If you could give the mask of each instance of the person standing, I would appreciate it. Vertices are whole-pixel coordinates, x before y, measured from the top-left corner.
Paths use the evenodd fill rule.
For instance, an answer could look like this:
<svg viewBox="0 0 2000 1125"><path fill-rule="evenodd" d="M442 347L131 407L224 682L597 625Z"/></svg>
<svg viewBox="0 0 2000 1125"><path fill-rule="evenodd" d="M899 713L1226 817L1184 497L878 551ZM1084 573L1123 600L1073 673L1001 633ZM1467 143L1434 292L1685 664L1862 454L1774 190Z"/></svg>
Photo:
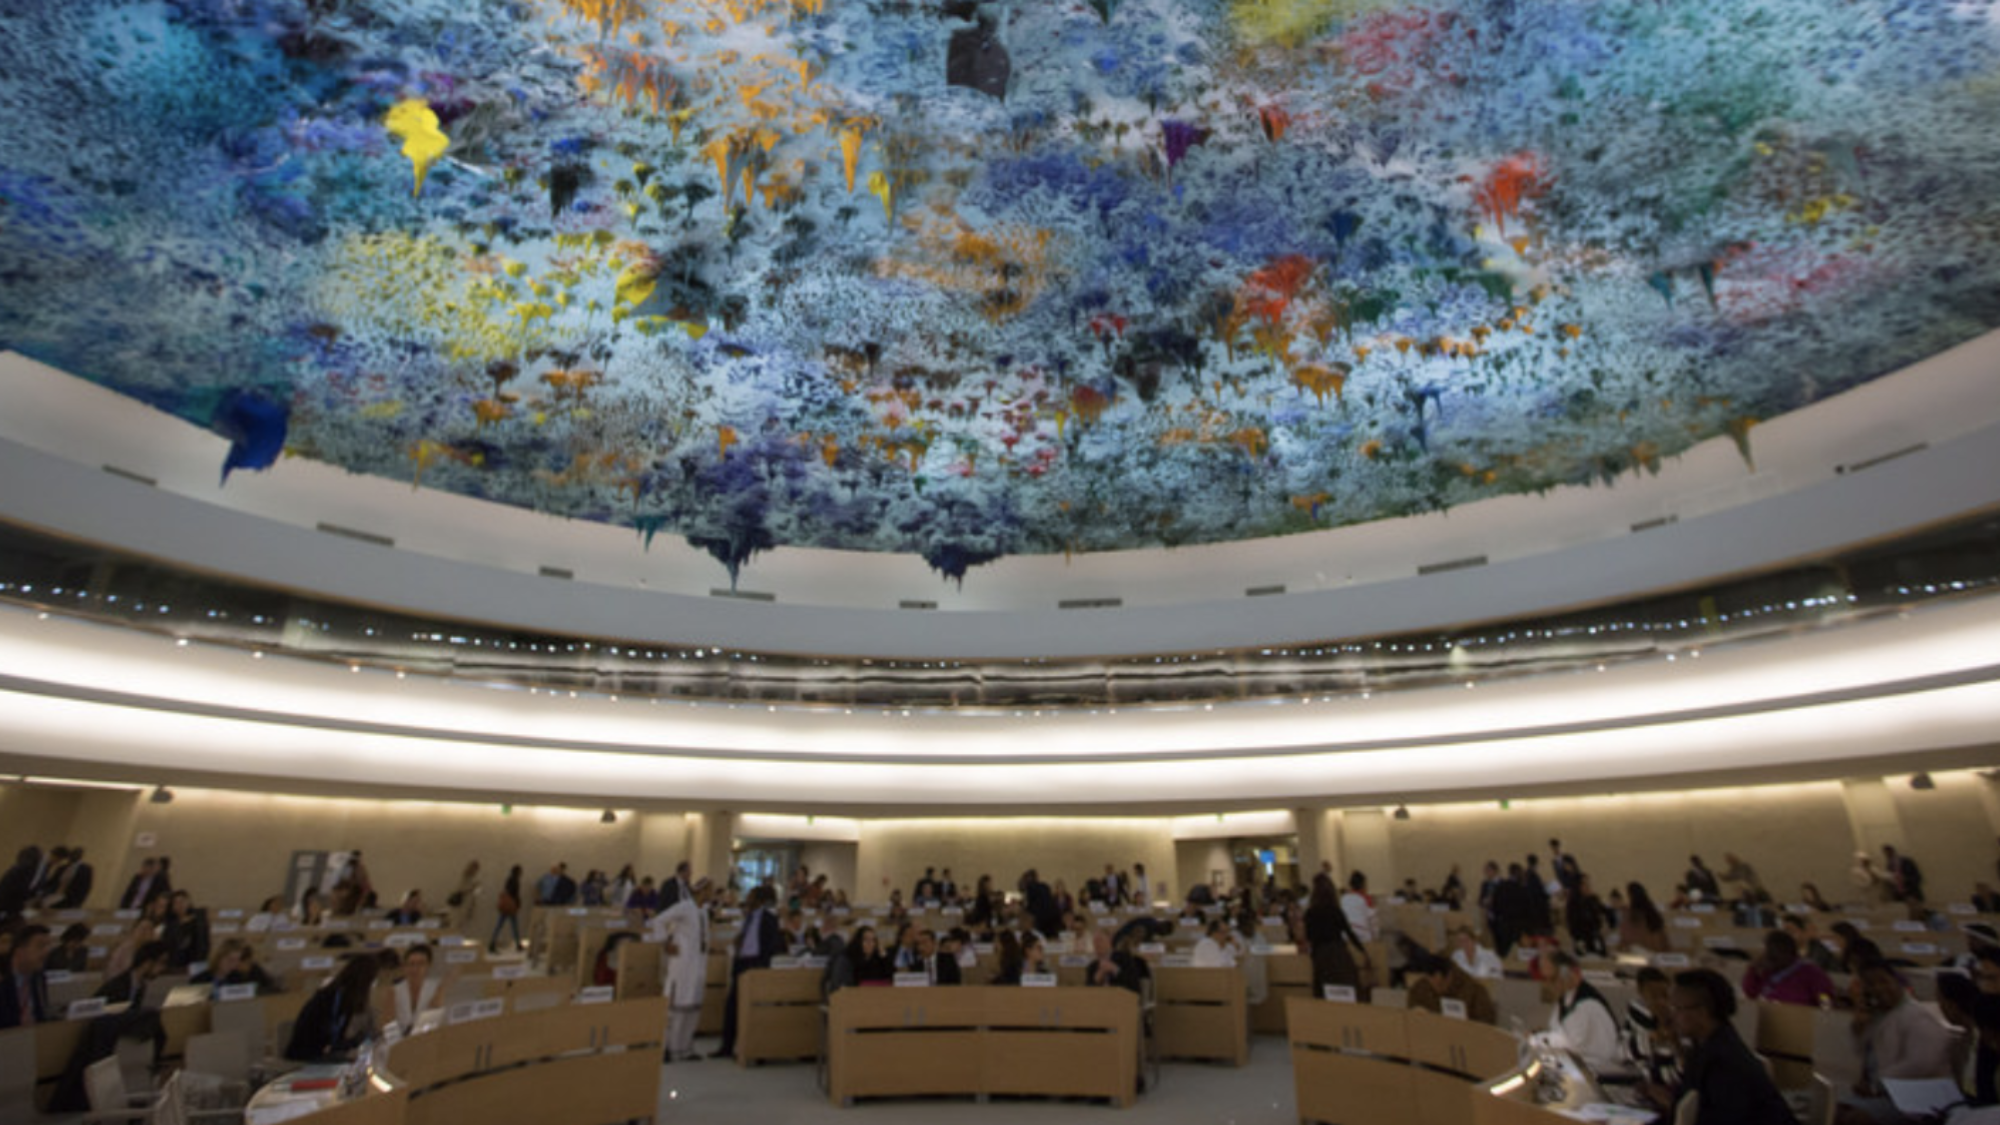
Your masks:
<svg viewBox="0 0 2000 1125"><path fill-rule="evenodd" d="M1918 905L1924 901L1924 881L1920 868L1911 857L1899 853L1893 846L1884 844L1881 850L1884 858L1884 873L1892 884L1895 900Z"/></svg>
<svg viewBox="0 0 2000 1125"><path fill-rule="evenodd" d="M1312 961L1314 996L1323 996L1328 985L1351 986L1361 993L1361 966L1373 966L1365 944L1355 932L1335 892L1332 877L1322 872L1315 875L1308 907L1303 916L1302 925ZM1349 951L1349 946L1361 956L1360 966Z"/></svg>
<svg viewBox="0 0 2000 1125"><path fill-rule="evenodd" d="M450 924L454 932L465 933L470 928L482 887L479 861L474 859L468 861L457 887L447 899L447 904L450 909Z"/></svg>
<svg viewBox="0 0 2000 1125"><path fill-rule="evenodd" d="M671 1062L696 1058L693 1043L699 1022L706 986L708 951L708 923L706 908L711 883L704 878L671 906L652 918L649 927L654 938L665 943L666 968L663 992L669 1002L669 1020L663 1061Z"/></svg>
<svg viewBox="0 0 2000 1125"><path fill-rule="evenodd" d="M498 951L498 941L502 928L511 927L514 948L518 950L522 943L518 917L521 906L521 882L523 871L521 865L516 864L511 868L496 903L496 921L489 943L489 953Z"/></svg>
<svg viewBox="0 0 2000 1125"><path fill-rule="evenodd" d="M721 1044L711 1057L734 1057L739 1022L738 1001L741 975L753 969L768 968L772 959L784 946L778 919L771 907L776 897L769 886L760 885L751 891L748 901L748 909L733 951L730 986L726 1002Z"/></svg>
<svg viewBox="0 0 2000 1125"><path fill-rule="evenodd" d="M0 1028L25 1027L47 1022L51 1016L43 965L54 942L48 927L31 923L16 932L5 978L0 984Z"/></svg>

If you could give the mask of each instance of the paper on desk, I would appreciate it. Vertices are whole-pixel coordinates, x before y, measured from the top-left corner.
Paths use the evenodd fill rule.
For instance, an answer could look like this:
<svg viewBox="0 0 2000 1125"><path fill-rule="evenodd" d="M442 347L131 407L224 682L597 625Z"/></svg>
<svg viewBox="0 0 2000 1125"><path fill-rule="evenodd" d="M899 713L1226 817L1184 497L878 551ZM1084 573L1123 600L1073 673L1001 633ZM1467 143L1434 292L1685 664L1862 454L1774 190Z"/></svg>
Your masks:
<svg viewBox="0 0 2000 1125"><path fill-rule="evenodd" d="M1947 1107L1965 1101L1965 1096L1952 1080L1943 1078L1917 1079L1883 1078L1882 1083L1885 1092L1898 1110L1911 1117L1926 1117L1939 1112Z"/></svg>
<svg viewBox="0 0 2000 1125"><path fill-rule="evenodd" d="M1637 1123L1654 1121L1656 1115L1652 1111L1610 1103L1592 1103L1581 1106L1559 1110L1562 1115L1579 1121L1614 1123Z"/></svg>

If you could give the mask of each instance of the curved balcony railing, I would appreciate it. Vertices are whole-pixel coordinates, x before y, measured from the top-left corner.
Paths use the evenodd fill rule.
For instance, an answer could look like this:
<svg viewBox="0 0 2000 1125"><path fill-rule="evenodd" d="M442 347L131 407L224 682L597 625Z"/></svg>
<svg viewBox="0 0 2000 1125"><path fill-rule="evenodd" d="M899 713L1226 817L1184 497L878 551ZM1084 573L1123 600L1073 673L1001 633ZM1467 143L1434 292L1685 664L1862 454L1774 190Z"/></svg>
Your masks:
<svg viewBox="0 0 2000 1125"><path fill-rule="evenodd" d="M23 527L0 525L0 602L217 645L491 684L618 696L805 707L1012 710L1025 708L1180 707L1295 697L1333 697L1563 672L1832 628L1929 602L1980 595L2000 583L2000 516L1986 516L1906 538L1754 575L1560 614L1432 632L1328 639L1315 643L1110 657L985 660L891 659L748 651L697 643L672 646L437 619L330 600L310 593L229 580L102 546L62 539Z"/></svg>

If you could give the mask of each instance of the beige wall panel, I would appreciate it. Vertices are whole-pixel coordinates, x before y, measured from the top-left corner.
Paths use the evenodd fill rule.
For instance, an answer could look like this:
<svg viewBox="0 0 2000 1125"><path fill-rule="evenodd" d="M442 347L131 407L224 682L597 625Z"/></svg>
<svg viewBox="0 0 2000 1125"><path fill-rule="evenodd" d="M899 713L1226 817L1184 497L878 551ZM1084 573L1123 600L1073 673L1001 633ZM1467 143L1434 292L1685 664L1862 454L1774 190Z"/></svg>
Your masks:
<svg viewBox="0 0 2000 1125"><path fill-rule="evenodd" d="M1144 862L1153 881L1177 868L1167 821L1157 818L965 818L867 821L862 824L855 887L849 890L862 901L884 901L892 887L908 892L927 866L950 867L962 886L974 886L980 874L992 874L997 887L1012 891L1022 871L1033 866L1051 886L1061 877L1076 894L1085 879L1101 872L1106 862L1125 872L1136 862Z"/></svg>
<svg viewBox="0 0 2000 1125"><path fill-rule="evenodd" d="M1580 859L1601 894L1636 879L1663 901L1682 878L1689 854L1699 854L1718 871L1724 851L1735 851L1757 869L1774 895L1790 901L1802 880L1814 880L1836 901L1844 890L1854 842L1839 784L1808 784L1686 793L1516 800L1504 811L1495 803L1413 806L1410 821L1388 821L1397 877L1413 877L1426 889L1441 884L1453 862L1460 863L1466 884L1475 889L1484 860L1519 861L1530 851L1542 856L1546 875L1547 840L1555 835ZM1371 871L1371 885L1382 885Z"/></svg>
<svg viewBox="0 0 2000 1125"><path fill-rule="evenodd" d="M2000 887L1995 870L1996 855L2000 855L1981 791L1993 785L1975 773L1935 774L1936 789L1927 791L1912 790L1906 777L1890 778L1887 788L1898 810L1904 838L1890 841L1916 859L1926 878L1926 898L1934 903L1967 901L1977 881Z"/></svg>

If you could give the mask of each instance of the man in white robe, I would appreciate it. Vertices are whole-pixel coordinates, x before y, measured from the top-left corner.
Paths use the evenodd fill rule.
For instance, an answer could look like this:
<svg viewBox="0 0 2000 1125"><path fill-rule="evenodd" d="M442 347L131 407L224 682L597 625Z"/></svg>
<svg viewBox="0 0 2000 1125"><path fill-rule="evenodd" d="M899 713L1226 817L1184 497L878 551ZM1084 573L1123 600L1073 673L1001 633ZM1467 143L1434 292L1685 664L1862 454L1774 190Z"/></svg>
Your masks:
<svg viewBox="0 0 2000 1125"><path fill-rule="evenodd" d="M694 885L692 895L684 896L649 922L652 938L666 942L666 964L664 989L670 1008L665 1055L668 1062L696 1058L693 1045L706 987L709 929L706 907L712 886L705 878Z"/></svg>

